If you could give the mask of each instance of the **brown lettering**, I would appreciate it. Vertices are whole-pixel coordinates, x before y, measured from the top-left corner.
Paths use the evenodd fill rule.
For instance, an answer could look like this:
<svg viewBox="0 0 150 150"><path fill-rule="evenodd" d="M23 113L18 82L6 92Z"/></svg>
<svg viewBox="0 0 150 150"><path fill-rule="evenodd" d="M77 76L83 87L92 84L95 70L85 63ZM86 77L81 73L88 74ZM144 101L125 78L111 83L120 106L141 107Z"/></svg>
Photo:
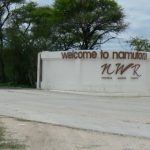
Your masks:
<svg viewBox="0 0 150 150"><path fill-rule="evenodd" d="M122 73L123 75L125 71L126 72L129 68L133 66L135 64L130 64L126 66L125 65L121 65L119 62L117 65L116 63L117 69L116 70L116 74L118 74L118 73L122 75Z"/></svg>
<svg viewBox="0 0 150 150"><path fill-rule="evenodd" d="M92 58L97 58L97 52L95 51L93 51L91 55Z"/></svg>
<svg viewBox="0 0 150 150"><path fill-rule="evenodd" d="M140 67L140 64L137 64L131 67L134 68L133 73L133 75L137 75L138 77L142 76L138 74L138 71Z"/></svg>
<svg viewBox="0 0 150 150"><path fill-rule="evenodd" d="M102 73L103 75L105 72L110 75L114 73L114 71L110 72L110 70L111 64L105 64L100 67L103 68Z"/></svg>
<svg viewBox="0 0 150 150"><path fill-rule="evenodd" d="M67 59L68 58L68 54L66 52L62 52L61 54L63 59Z"/></svg>
<svg viewBox="0 0 150 150"><path fill-rule="evenodd" d="M120 74L118 75L123 75L126 71L130 69L132 72L133 70L133 76L141 77L140 76L142 75L139 75L138 71L140 68L140 64L133 64L133 63L126 65L119 63L118 62L115 66L114 70L112 72L112 65L110 64L105 64L101 66L102 70L102 75L105 74L106 74L110 75L115 73L116 75Z"/></svg>

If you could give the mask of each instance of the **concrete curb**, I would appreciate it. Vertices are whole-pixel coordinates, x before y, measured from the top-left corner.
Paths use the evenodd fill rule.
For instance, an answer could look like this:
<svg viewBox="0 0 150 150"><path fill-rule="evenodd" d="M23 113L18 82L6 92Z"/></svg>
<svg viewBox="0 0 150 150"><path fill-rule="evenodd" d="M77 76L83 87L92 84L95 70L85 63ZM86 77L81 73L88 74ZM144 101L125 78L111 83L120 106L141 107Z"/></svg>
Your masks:
<svg viewBox="0 0 150 150"><path fill-rule="evenodd" d="M106 93L94 92L90 93L92 92L85 92L71 91L67 91L53 90L49 90L50 92L59 93L69 94L82 95L93 96L108 97L150 97L150 93Z"/></svg>

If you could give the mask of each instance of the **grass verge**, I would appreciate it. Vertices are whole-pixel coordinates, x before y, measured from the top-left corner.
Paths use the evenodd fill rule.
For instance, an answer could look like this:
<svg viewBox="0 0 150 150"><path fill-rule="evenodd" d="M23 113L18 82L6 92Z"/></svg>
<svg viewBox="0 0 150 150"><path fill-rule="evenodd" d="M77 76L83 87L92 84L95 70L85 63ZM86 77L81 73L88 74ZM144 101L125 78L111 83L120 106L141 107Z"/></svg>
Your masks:
<svg viewBox="0 0 150 150"><path fill-rule="evenodd" d="M0 126L0 150L9 150L7 149L12 150L25 150L26 146L25 145L20 143L18 140L14 139L5 138L8 136L6 136L7 132L6 134L6 129L4 127Z"/></svg>

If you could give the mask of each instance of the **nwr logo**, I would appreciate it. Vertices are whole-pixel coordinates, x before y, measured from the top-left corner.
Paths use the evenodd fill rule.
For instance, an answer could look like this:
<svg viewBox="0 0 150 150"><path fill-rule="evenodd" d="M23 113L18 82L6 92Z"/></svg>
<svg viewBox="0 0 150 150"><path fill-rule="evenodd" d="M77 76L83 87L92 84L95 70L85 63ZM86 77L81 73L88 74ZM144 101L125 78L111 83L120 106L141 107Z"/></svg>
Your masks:
<svg viewBox="0 0 150 150"><path fill-rule="evenodd" d="M135 76L139 77L141 76L138 71L139 71L139 70L141 66L142 65L138 64L131 63L127 65L119 63L117 63L116 65L115 63L115 68L111 66L113 65L111 64L105 64L101 66L102 70L102 75L104 74L111 75L113 74L118 75L122 75L129 70L131 70L134 77Z"/></svg>

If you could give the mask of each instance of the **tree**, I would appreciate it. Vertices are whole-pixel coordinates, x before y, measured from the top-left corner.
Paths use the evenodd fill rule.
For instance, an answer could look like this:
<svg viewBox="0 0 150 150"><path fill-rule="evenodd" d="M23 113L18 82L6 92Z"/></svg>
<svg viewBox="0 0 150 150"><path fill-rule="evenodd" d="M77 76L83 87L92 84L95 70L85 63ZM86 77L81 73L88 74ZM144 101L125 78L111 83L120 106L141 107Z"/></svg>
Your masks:
<svg viewBox="0 0 150 150"><path fill-rule="evenodd" d="M5 81L5 77L4 64L3 56L4 44L5 39L4 30L6 27L6 23L10 16L10 8L12 4L20 3L24 1L22 0L1 0L0 3L0 80L1 82Z"/></svg>
<svg viewBox="0 0 150 150"><path fill-rule="evenodd" d="M9 20L9 26L8 26L6 31L7 39L7 52L6 50L7 55L5 63L9 69L8 73L7 75L10 81L12 81L17 84L27 84L33 86L35 86L36 76L36 66L37 60L36 62L38 52L36 47L35 46L34 41L34 37L32 33L32 29L33 25L32 20L32 14L36 8L37 6L36 4L31 2L24 5L12 11L11 16ZM6 60L9 59L9 61Z"/></svg>
<svg viewBox="0 0 150 150"><path fill-rule="evenodd" d="M150 51L150 41L147 39L138 37L134 37L132 38L128 41L126 42L129 43L130 46L132 50L141 51Z"/></svg>
<svg viewBox="0 0 150 150"><path fill-rule="evenodd" d="M55 0L54 6L45 6L39 7L36 3L30 2L15 8L10 11L10 6L15 2L21 2L21 0L12 1L8 0L3 0L3 4L4 3L9 1L8 17L7 14L7 9L2 5L5 9L4 14L1 14L1 19L4 19L4 24L0 30L2 34L0 34L1 38L1 49L0 54L2 62L5 66L6 75L8 80L6 81L11 81L17 84L26 84L30 85L34 87L36 80L37 60L37 56L38 52L45 50L54 51L60 50L77 49L92 49L99 48L101 45L115 37L118 34L126 29L127 25L124 21L124 16L122 8L113 0ZM3 75L0 74L0 80ZM3 67L2 67L4 71L4 65Z"/></svg>
<svg viewBox="0 0 150 150"><path fill-rule="evenodd" d="M7 39L7 51L5 51L6 57L5 62L7 70L7 76L9 80L16 84L27 84L33 87L35 86L37 69L37 55L40 51L49 49L50 44L49 35L51 35L49 32L50 26L50 22L49 20L51 12L49 7L39 7L36 3L32 2L28 3L27 3L20 7L12 11L11 16L9 20L9 26L8 26L6 31Z"/></svg>
<svg viewBox="0 0 150 150"><path fill-rule="evenodd" d="M126 29L127 25L124 21L125 16L121 7L113 0L56 0L54 6L54 11L55 21L57 25L55 25L55 35L57 39L61 44L59 48L66 50L71 48L82 49L93 49L100 46L100 45L105 43L113 38L118 34Z"/></svg>
<svg viewBox="0 0 150 150"><path fill-rule="evenodd" d="M36 8L32 13L32 33L34 37L35 43L35 44L38 48L41 51L46 50L53 51L55 46L54 46L56 42L54 39L54 32L53 27L55 26L54 24L53 17L54 17L52 8L47 6L44 6L40 7L36 7Z"/></svg>

